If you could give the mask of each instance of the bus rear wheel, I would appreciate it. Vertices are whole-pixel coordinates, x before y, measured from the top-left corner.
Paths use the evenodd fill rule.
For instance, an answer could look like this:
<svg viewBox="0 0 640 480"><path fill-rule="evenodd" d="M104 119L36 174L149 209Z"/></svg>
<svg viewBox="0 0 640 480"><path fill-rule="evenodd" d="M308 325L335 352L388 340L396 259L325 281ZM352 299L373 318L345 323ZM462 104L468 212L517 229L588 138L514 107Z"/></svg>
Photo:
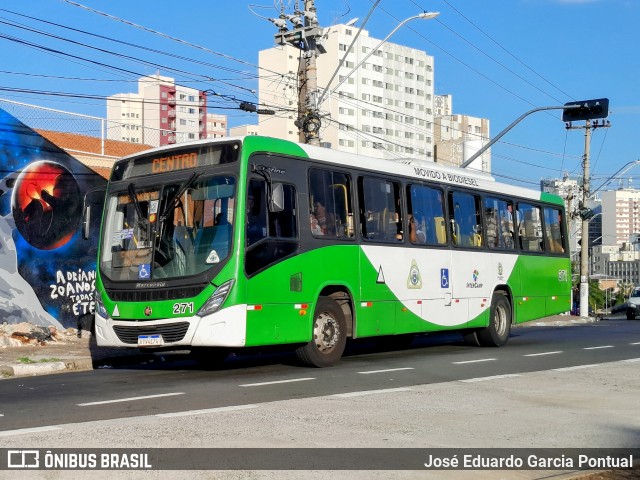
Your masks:
<svg viewBox="0 0 640 480"><path fill-rule="evenodd" d="M490 311L490 318L488 327L480 329L476 332L478 340L481 346L494 347L499 347L506 344L509 336L512 320L511 306L507 296L502 293L496 292L493 296Z"/></svg>
<svg viewBox="0 0 640 480"><path fill-rule="evenodd" d="M312 339L305 345L297 349L296 354L301 361L308 365L316 367L326 367L335 364L341 357L345 349L347 332L346 321L343 311L336 301L328 297L321 296L318 300L314 313Z"/></svg>

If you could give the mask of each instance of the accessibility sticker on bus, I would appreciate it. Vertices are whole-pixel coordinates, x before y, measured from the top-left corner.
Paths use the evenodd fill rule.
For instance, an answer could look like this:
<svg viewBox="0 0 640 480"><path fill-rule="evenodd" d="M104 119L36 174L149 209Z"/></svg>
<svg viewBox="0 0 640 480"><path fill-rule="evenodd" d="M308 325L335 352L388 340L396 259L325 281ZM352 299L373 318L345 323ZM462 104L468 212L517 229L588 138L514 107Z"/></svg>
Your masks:
<svg viewBox="0 0 640 480"><path fill-rule="evenodd" d="M449 272L448 268L443 268L439 271L441 272L440 278L441 276L441 288L449 288Z"/></svg>

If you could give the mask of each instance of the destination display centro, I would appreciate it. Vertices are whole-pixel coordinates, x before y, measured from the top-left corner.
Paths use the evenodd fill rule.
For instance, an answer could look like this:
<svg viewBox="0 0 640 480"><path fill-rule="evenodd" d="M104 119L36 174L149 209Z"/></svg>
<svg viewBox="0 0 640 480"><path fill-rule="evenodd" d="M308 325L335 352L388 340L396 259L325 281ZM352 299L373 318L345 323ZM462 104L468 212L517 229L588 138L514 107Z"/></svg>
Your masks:
<svg viewBox="0 0 640 480"><path fill-rule="evenodd" d="M112 172L111 181L125 180L130 178L169 173L195 168L235 162L238 156L239 148L236 143L200 146L196 148L180 149L168 149L149 155L144 155L134 158L124 159L116 163Z"/></svg>

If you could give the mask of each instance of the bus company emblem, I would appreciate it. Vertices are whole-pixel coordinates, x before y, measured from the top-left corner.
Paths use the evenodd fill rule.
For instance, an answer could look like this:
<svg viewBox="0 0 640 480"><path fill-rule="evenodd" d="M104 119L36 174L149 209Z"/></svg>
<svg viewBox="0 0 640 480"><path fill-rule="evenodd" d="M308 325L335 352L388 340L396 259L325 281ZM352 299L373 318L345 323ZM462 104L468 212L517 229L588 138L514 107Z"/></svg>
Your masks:
<svg viewBox="0 0 640 480"><path fill-rule="evenodd" d="M466 287L475 289L478 288L482 288L483 284L478 282L478 280L480 273L477 269L474 269L473 273L472 271L472 276L473 282L467 282Z"/></svg>
<svg viewBox="0 0 640 480"><path fill-rule="evenodd" d="M564 282L568 280L568 276L567 272L568 271L563 269L558 271L558 280L562 282Z"/></svg>
<svg viewBox="0 0 640 480"><path fill-rule="evenodd" d="M407 288L412 289L418 289L422 288L422 282L420 274L417 263L413 258L411 265L407 282Z"/></svg>
<svg viewBox="0 0 640 480"><path fill-rule="evenodd" d="M152 313L152 309L151 306L147 306L144 311L145 316L149 317Z"/></svg>
<svg viewBox="0 0 640 480"><path fill-rule="evenodd" d="M498 274L501 278L503 274L503 267L502 263L498 263Z"/></svg>

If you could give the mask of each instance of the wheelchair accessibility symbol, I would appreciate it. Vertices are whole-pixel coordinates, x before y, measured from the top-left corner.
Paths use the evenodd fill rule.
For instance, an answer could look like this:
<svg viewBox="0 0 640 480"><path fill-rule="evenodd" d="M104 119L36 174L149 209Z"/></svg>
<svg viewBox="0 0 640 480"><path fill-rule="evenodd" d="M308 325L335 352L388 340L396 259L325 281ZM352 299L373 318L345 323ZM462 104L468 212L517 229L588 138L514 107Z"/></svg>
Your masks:
<svg viewBox="0 0 640 480"><path fill-rule="evenodd" d="M440 270L441 284L441 288L449 288L449 272L448 268L444 268Z"/></svg>
<svg viewBox="0 0 640 480"><path fill-rule="evenodd" d="M142 279L146 279L150 278L150 264L140 264L138 268L138 278Z"/></svg>

